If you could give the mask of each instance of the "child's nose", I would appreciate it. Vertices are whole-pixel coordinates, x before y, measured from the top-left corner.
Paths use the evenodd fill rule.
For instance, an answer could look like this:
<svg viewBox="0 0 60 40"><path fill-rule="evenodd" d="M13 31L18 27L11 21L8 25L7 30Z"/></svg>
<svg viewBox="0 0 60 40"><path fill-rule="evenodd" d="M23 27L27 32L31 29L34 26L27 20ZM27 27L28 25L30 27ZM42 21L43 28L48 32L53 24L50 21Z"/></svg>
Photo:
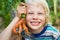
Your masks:
<svg viewBox="0 0 60 40"><path fill-rule="evenodd" d="M35 13L33 16L34 21L35 20L39 19L38 18L38 17Z"/></svg>

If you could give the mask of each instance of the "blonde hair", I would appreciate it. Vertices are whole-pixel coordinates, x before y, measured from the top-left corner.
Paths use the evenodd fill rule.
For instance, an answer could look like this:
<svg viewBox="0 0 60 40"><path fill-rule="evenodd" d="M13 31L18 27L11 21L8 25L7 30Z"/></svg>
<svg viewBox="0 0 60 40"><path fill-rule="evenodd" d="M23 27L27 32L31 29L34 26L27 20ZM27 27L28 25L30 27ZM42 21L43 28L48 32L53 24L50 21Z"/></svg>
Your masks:
<svg viewBox="0 0 60 40"><path fill-rule="evenodd" d="M48 2L47 4L46 0L25 0L26 5L27 4L31 4L35 5L38 4L42 4L42 5L44 8L46 13L47 19L46 20L48 24L49 20L49 15L50 11L48 6Z"/></svg>
<svg viewBox="0 0 60 40"><path fill-rule="evenodd" d="M47 12L48 14L50 10L49 11L48 2L47 4L46 0L25 0L25 3L30 4L38 4L38 3L43 5L45 9Z"/></svg>

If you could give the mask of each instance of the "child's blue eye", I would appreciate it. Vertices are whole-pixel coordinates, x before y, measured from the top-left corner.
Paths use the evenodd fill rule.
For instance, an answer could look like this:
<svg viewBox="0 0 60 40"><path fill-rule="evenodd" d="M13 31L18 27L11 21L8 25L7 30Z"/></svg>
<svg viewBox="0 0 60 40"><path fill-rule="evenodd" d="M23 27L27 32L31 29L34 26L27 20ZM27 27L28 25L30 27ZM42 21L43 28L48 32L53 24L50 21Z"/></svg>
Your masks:
<svg viewBox="0 0 60 40"><path fill-rule="evenodd" d="M32 13L27 13L30 14L34 14Z"/></svg>
<svg viewBox="0 0 60 40"><path fill-rule="evenodd" d="M38 15L42 15L44 13L38 13Z"/></svg>

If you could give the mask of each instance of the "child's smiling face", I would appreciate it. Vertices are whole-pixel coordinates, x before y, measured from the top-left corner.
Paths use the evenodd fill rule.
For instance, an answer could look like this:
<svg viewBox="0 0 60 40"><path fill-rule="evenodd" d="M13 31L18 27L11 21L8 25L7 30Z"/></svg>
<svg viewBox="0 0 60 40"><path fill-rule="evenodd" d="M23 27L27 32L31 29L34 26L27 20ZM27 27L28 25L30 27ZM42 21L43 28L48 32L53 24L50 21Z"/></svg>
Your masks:
<svg viewBox="0 0 60 40"><path fill-rule="evenodd" d="M41 5L36 6L38 5L33 5L31 4L27 6L27 14L26 19L28 27L35 30L36 29L38 29L42 27L45 23L46 19L46 15L44 7Z"/></svg>

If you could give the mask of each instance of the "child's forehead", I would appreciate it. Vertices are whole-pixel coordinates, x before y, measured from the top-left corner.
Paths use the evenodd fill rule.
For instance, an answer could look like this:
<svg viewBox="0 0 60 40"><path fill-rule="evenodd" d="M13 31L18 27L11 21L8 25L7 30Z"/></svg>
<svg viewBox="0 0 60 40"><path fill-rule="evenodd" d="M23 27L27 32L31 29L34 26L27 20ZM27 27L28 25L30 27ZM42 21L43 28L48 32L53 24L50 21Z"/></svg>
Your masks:
<svg viewBox="0 0 60 40"><path fill-rule="evenodd" d="M46 13L46 9L45 11L46 7L41 3L36 3L38 4L27 4L27 9L31 9L32 10L31 8L40 9L44 10L45 14Z"/></svg>
<svg viewBox="0 0 60 40"><path fill-rule="evenodd" d="M45 13L45 9L41 6L43 5L34 5L30 4L29 6L28 4L27 11L28 12L40 12L43 13L41 12Z"/></svg>
<svg viewBox="0 0 60 40"><path fill-rule="evenodd" d="M27 9L33 8L37 9L41 9L41 7L44 11L45 10L44 6L41 4L28 4L27 7Z"/></svg>

